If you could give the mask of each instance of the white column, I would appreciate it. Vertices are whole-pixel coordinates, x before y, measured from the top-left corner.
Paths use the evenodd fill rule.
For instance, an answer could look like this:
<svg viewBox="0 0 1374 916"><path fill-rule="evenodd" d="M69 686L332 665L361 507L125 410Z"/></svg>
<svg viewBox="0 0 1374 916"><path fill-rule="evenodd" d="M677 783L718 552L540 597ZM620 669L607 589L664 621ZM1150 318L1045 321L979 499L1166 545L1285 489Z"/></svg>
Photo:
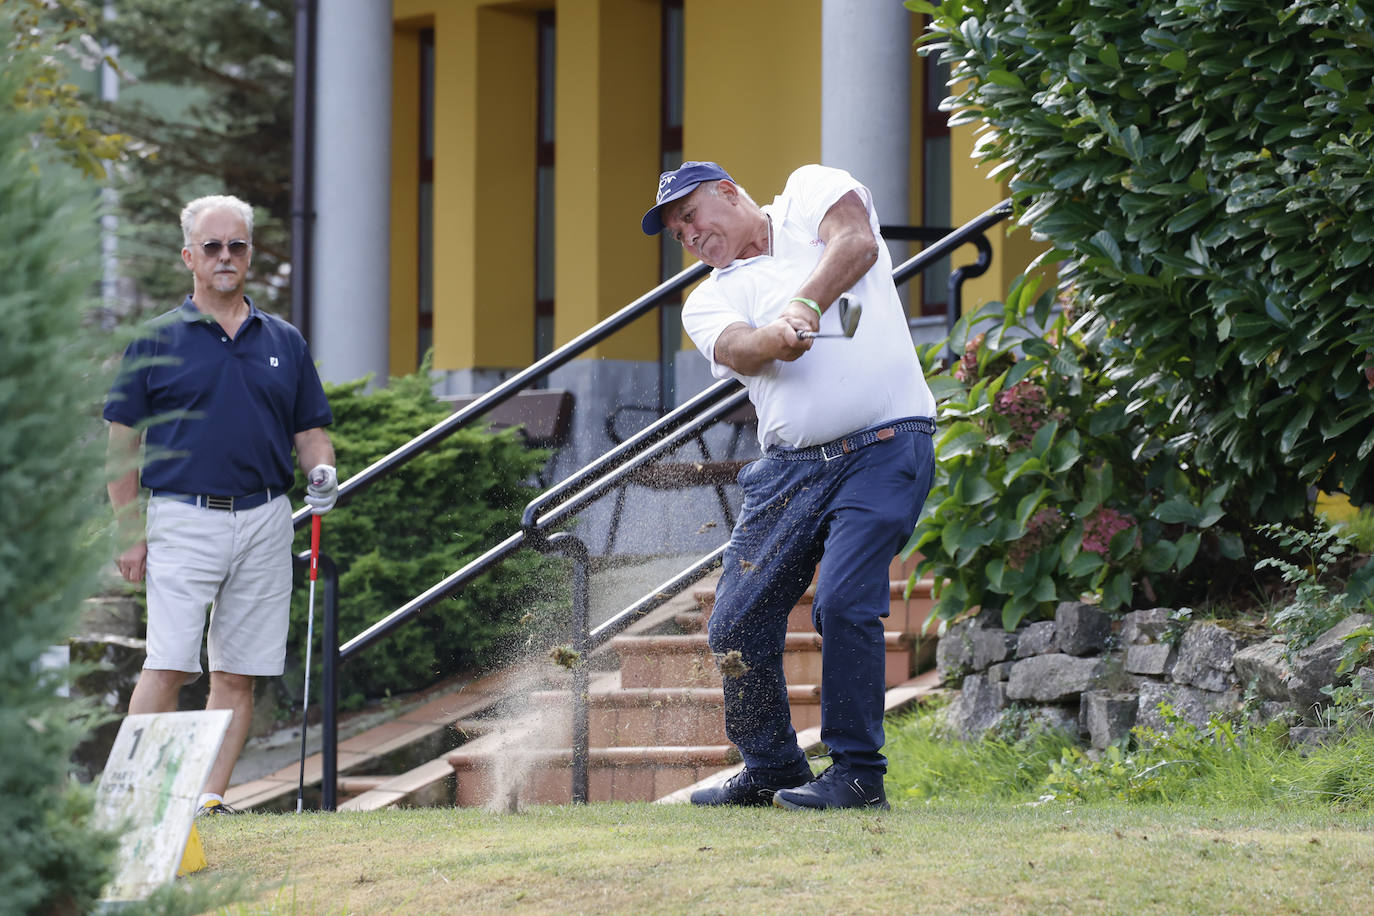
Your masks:
<svg viewBox="0 0 1374 916"><path fill-rule="evenodd" d="M911 166L910 73L915 52L912 42L911 14L899 0L823 0L821 143L822 164L845 169L872 191L879 218L886 224L909 223L909 175Z"/></svg>
<svg viewBox="0 0 1374 916"><path fill-rule="evenodd" d="M324 0L319 3L316 36L314 189L315 211L312 286L311 347L324 379L338 383L372 374L376 385L388 379L389 353L390 183L392 0Z"/></svg>

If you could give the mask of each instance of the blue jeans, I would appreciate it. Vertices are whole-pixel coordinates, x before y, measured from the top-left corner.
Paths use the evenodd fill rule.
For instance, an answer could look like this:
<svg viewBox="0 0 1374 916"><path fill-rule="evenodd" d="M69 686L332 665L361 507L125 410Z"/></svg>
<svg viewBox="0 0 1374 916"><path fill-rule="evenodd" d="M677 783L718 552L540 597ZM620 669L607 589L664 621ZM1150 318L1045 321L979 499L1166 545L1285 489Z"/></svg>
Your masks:
<svg viewBox="0 0 1374 916"><path fill-rule="evenodd" d="M737 649L748 670L740 676L724 678L726 732L751 770L786 770L804 759L792 726L782 662L788 615L808 587L820 564L812 621L822 637L821 738L830 750L833 764L858 775L882 775L886 769L883 728L885 649L883 620L889 613L891 560L912 533L932 482L934 464L931 434L905 429L886 439L847 453L835 448L833 460L786 460L766 456L745 467L738 476L745 500L727 550L708 631L710 648L718 657Z"/></svg>

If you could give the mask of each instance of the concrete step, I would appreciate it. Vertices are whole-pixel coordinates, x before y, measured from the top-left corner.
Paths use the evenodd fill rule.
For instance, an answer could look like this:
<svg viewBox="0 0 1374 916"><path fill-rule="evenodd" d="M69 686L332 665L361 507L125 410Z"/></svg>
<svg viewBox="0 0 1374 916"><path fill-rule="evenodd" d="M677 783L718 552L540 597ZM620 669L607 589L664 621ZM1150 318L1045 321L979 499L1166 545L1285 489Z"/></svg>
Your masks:
<svg viewBox="0 0 1374 916"><path fill-rule="evenodd" d="M729 744L724 727L723 690L714 687L657 687L621 688L589 695L589 742L592 747L672 746L696 746ZM554 711L548 740L556 744L571 744L571 694L560 691L542 691L530 696L533 707ZM820 690L818 684L788 685L788 696L794 727L798 730L820 725Z"/></svg>
<svg viewBox="0 0 1374 916"><path fill-rule="evenodd" d="M591 748L588 764L588 800L593 802L614 801L652 801L693 784L712 773L739 761L738 753L729 745ZM456 804L463 807L489 805L506 811L533 804L568 804L571 800L571 749L556 747L499 755L461 749L446 756L456 776Z"/></svg>
<svg viewBox="0 0 1374 916"><path fill-rule="evenodd" d="M676 635L622 636L612 640L612 647L620 657L621 686L627 688L654 687L690 687L723 686L722 678L703 633ZM785 638L783 664L785 679L790 684L819 684L821 680L821 637L813 632L788 632ZM913 673L914 653L912 640L905 633L890 631L885 633L886 652L885 683L889 687L906 681Z"/></svg>

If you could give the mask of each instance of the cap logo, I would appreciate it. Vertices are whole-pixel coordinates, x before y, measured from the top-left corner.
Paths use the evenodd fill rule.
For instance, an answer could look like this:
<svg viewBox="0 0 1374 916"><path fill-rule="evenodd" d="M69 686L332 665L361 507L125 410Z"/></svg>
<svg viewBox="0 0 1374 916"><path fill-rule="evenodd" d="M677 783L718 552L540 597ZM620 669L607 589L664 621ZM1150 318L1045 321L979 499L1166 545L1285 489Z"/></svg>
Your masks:
<svg viewBox="0 0 1374 916"><path fill-rule="evenodd" d="M661 177L657 194L657 198L660 202L669 191L669 186L678 175L669 173Z"/></svg>

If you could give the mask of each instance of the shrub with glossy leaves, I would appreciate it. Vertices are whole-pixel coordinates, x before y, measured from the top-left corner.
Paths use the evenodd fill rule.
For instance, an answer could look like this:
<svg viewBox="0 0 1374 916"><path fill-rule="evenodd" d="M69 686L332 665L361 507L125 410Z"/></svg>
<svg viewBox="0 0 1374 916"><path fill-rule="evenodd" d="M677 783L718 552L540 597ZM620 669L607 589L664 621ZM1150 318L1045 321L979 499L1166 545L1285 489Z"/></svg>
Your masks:
<svg viewBox="0 0 1374 916"><path fill-rule="evenodd" d="M1101 350L1088 345L1067 310L1054 310L1049 296L1034 301L1034 286L1017 282L1004 303L992 303L959 321L947 345L963 356L947 373L932 371L945 342L924 349L930 383L941 403L936 480L908 549L923 555L917 574L934 576L938 619L952 619L971 607L1000 610L1008 630L1026 617L1051 616L1057 602L1098 594L1107 610L1142 603L1196 603L1229 586L1242 571L1243 540L1222 511L1228 488L1194 463L1195 441L1179 425L1143 426L1121 398Z"/></svg>
<svg viewBox="0 0 1374 916"><path fill-rule="evenodd" d="M1225 511L1243 521L1290 519L1309 512L1309 487L1348 493L1357 504L1374 496L1374 405L1364 371L1374 347L1374 45L1368 4L1349 0L966 0L909 0L907 7L932 17L924 47L952 65L951 123L983 122L980 154L1009 179L1021 223L1049 240L1075 282L1085 343L1101 352L1121 407L1140 428L1173 427L1195 463L1226 489ZM1212 511L1194 504L1194 520Z"/></svg>

